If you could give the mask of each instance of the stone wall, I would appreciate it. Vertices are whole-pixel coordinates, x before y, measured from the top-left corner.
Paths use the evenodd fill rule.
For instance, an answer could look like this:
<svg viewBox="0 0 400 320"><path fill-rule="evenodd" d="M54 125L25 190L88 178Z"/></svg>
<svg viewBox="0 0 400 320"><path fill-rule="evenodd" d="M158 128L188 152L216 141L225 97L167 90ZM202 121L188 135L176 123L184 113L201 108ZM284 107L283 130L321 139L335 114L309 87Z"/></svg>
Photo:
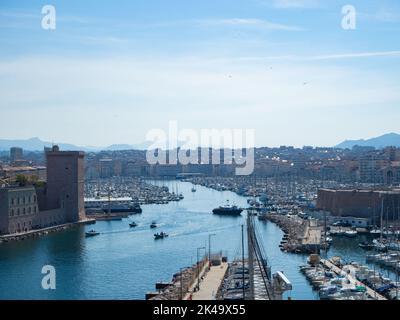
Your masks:
<svg viewBox="0 0 400 320"><path fill-rule="evenodd" d="M385 191L363 190L336 190L318 189L317 209L328 211L335 216L349 216L379 220L382 210L385 220L387 215L389 220L398 220L400 208L400 191Z"/></svg>

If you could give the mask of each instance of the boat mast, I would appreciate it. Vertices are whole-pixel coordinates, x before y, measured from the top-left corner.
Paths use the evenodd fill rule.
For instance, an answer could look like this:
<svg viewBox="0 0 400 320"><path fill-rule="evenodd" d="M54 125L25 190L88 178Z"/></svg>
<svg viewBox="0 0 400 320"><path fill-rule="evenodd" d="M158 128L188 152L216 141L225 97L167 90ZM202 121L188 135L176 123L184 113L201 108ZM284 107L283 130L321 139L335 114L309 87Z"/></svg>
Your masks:
<svg viewBox="0 0 400 320"><path fill-rule="evenodd" d="M398 240L400 231L399 225L400 219L400 201L398 198L397 202L398 200L397 205L398 203L397 208L397 225L396 240Z"/></svg>
<svg viewBox="0 0 400 320"><path fill-rule="evenodd" d="M388 240L390 235L389 232L389 221L388 223L389 219L389 206L387 203L386 210L386 218L385 227L387 238Z"/></svg>
<svg viewBox="0 0 400 320"><path fill-rule="evenodd" d="M325 209L324 211L324 236L325 256L326 260L328 257L327 252L328 248L327 241L327 215Z"/></svg>
<svg viewBox="0 0 400 320"><path fill-rule="evenodd" d="M111 188L110 186L108 193L108 215L111 215Z"/></svg>
<svg viewBox="0 0 400 320"><path fill-rule="evenodd" d="M381 210L380 223L380 243L382 243L383 229L383 218L384 202L384 198L382 194L381 206Z"/></svg>
<svg viewBox="0 0 400 320"><path fill-rule="evenodd" d="M242 288L243 296L243 300L245 300L245 265L244 245L244 225L242 224L241 228L242 246L242 284L243 290Z"/></svg>

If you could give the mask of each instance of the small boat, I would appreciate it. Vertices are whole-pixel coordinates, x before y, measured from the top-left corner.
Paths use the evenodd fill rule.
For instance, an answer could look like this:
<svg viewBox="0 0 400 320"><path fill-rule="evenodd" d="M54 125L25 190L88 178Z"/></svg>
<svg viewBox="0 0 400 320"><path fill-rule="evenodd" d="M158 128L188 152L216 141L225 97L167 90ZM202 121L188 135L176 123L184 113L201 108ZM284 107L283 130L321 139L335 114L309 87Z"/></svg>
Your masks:
<svg viewBox="0 0 400 320"><path fill-rule="evenodd" d="M191 192L196 192L197 191L193 186L191 189Z"/></svg>
<svg viewBox="0 0 400 320"><path fill-rule="evenodd" d="M381 230L379 229L374 229L370 230L370 235L375 236L379 236L381 234Z"/></svg>
<svg viewBox="0 0 400 320"><path fill-rule="evenodd" d="M377 239L374 239L373 242L374 248L378 251L387 251L388 248L387 248L386 244L385 244L381 242Z"/></svg>
<svg viewBox="0 0 400 320"><path fill-rule="evenodd" d="M374 248L374 244L373 243L365 242L361 242L363 243L359 243L359 247L365 250L372 250Z"/></svg>
<svg viewBox="0 0 400 320"><path fill-rule="evenodd" d="M156 222L154 221L153 221L150 226L150 228L156 228L157 226Z"/></svg>
<svg viewBox="0 0 400 320"><path fill-rule="evenodd" d="M129 225L131 228L134 227L138 226L137 225L135 222L131 222Z"/></svg>
<svg viewBox="0 0 400 320"><path fill-rule="evenodd" d="M333 242L333 238L332 238L328 236L325 238L325 242L330 244L331 243Z"/></svg>
<svg viewBox="0 0 400 320"><path fill-rule="evenodd" d="M331 230L330 233L332 236L343 236L347 233L345 231L341 230Z"/></svg>
<svg viewBox="0 0 400 320"><path fill-rule="evenodd" d="M347 237L348 237L352 238L357 236L357 231L353 230L348 230L350 231L345 231L345 234L343 234Z"/></svg>
<svg viewBox="0 0 400 320"><path fill-rule="evenodd" d="M100 233L94 230L89 230L91 231L85 232L86 237L91 237L99 235Z"/></svg>
<svg viewBox="0 0 400 320"><path fill-rule="evenodd" d="M169 235L163 232L155 234L154 235L154 239L156 240L160 239L164 239L165 237L169 237L167 236Z"/></svg>

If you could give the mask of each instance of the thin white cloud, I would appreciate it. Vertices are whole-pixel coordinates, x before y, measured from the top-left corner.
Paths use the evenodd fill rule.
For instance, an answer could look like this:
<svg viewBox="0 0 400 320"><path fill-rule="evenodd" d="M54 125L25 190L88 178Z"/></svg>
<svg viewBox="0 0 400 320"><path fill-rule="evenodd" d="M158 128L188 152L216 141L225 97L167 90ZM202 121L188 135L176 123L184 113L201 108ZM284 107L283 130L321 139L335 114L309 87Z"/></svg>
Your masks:
<svg viewBox="0 0 400 320"><path fill-rule="evenodd" d="M39 15L40 17L40 12L36 14L26 12L16 11L0 11L0 17L10 18L21 19L25 19L30 18L28 19L37 18Z"/></svg>
<svg viewBox="0 0 400 320"><path fill-rule="evenodd" d="M304 29L300 27L276 23L265 20L258 19L232 18L230 19L211 19L197 20L200 24L204 25L213 26L236 26L251 27L255 27L268 30L296 31L303 31Z"/></svg>
<svg viewBox="0 0 400 320"><path fill-rule="evenodd" d="M367 21L372 21L388 23L392 23L399 22L400 20L400 13L394 10L391 10L387 8L380 8L378 11L373 13L359 12L358 15L361 19L363 19Z"/></svg>
<svg viewBox="0 0 400 320"><path fill-rule="evenodd" d="M284 9L297 8L315 8L320 6L320 1L318 0L273 0L273 6L276 8Z"/></svg>
<svg viewBox="0 0 400 320"><path fill-rule="evenodd" d="M380 52L371 52L355 53L341 54L327 55L313 56L305 59L308 60L322 60L343 59L359 58L378 57L399 56L400 56L400 51L384 51Z"/></svg>
<svg viewBox="0 0 400 320"><path fill-rule="evenodd" d="M15 20L35 20L42 19L43 15L40 10L36 11L31 11L11 10L5 11L7 10L0 10L0 17L8 18ZM88 17L78 16L72 16L64 15L58 12L57 13L57 20L60 22L68 22L82 24L88 24L99 23L112 22L112 20L100 19Z"/></svg>
<svg viewBox="0 0 400 320"><path fill-rule="evenodd" d="M396 56L400 56L400 51L382 51L378 52L367 52L351 53L337 54L317 55L313 56L313 55L306 56L286 55L266 56L262 56L244 57L237 58L237 60L248 61L276 60L284 60L303 61L307 61L330 60L348 59L361 58L385 57Z"/></svg>

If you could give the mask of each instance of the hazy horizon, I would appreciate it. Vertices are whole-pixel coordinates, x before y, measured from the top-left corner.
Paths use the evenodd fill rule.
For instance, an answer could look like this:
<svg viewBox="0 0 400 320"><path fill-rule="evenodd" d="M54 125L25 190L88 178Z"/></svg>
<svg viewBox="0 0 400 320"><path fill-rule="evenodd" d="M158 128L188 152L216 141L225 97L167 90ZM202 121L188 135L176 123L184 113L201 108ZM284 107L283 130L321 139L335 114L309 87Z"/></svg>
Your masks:
<svg viewBox="0 0 400 320"><path fill-rule="evenodd" d="M40 137L32 137L28 138L16 139L0 137L0 140L15 141L19 140L23 141L27 141L35 139L39 139L42 143L43 142L50 144L58 144L73 145L77 147L81 147L86 149L97 149L99 150L103 148L105 149L114 146L119 146L126 145L132 147L137 150L146 150L148 145L152 143L144 141L124 144L116 142L109 145L84 145L77 143L65 141L49 141L45 139L41 139ZM388 132L381 135L377 137L351 138L344 140L339 142L334 145L313 145L304 143L303 145L286 145L282 144L278 145L255 145L255 148L264 148L262 147L271 148L275 148L283 146L289 146L297 148L307 147L311 146L324 148L334 147L344 142L349 141L368 140L376 138L383 136L395 134L400 136L399 133L392 132ZM26 149L29 151L42 151L40 150L34 150ZM184 141L178 141L183 143ZM15 147L19 147L16 144ZM200 146L203 147L208 147L206 146ZM117 150L122 150L121 148ZM6 151L5 149L2 151Z"/></svg>

